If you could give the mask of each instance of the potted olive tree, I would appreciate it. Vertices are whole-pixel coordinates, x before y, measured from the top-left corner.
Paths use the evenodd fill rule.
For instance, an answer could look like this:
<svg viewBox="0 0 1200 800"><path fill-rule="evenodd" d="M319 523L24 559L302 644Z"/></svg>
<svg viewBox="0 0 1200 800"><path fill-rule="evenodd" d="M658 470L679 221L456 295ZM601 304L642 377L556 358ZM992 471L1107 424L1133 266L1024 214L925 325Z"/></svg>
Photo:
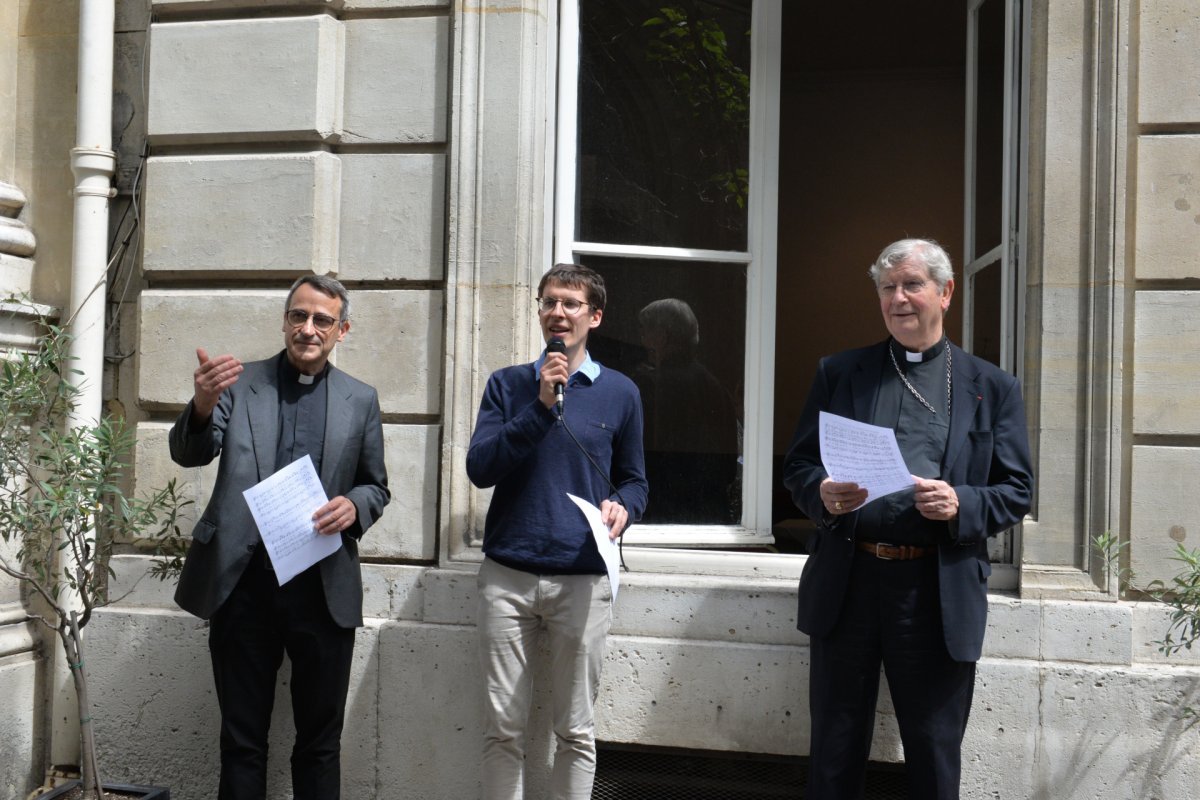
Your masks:
<svg viewBox="0 0 1200 800"><path fill-rule="evenodd" d="M169 798L169 790L105 785L102 793L96 753L82 632L96 610L116 600L108 595L109 559L114 542L135 542L159 555L150 571L162 579L178 571L184 548L176 520L182 506L173 481L160 489L131 493L126 487L126 472L135 437L123 420L107 414L93 424L69 425L69 419L81 391L68 354L69 333L43 321L44 333L30 352L13 352L0 359L0 536L12 546L0 554L0 571L24 585L30 617L55 633L61 643L77 695L81 749L80 780L70 795L91 800L103 797ZM65 786L45 796L58 796Z"/></svg>

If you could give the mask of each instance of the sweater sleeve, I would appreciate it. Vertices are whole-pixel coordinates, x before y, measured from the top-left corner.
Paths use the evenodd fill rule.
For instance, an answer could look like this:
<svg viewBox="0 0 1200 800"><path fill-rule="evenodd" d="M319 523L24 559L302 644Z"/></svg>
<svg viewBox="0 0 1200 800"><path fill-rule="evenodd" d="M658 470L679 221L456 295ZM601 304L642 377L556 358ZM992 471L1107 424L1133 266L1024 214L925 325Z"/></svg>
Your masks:
<svg viewBox="0 0 1200 800"><path fill-rule="evenodd" d="M497 484L518 465L531 455L555 422L554 414L539 401L535 392L531 401L523 403L510 414L511 388L506 385L504 371L491 375L484 391L466 459L467 473L472 483L480 488L488 488Z"/></svg>

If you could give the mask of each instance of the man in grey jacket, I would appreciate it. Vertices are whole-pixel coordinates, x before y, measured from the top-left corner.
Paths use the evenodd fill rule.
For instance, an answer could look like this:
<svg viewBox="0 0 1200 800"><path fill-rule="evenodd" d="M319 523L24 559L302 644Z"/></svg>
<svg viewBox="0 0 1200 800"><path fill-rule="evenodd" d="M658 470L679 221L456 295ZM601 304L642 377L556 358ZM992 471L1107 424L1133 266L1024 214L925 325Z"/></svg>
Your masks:
<svg viewBox="0 0 1200 800"><path fill-rule="evenodd" d="M362 626L362 587L356 543L389 502L380 411L376 390L328 364L330 353L349 331L349 298L344 286L330 277L307 275L293 283L285 305L283 323L285 350L270 359L244 364L230 354L212 358L198 348L193 397L174 424L169 437L172 460L184 467L204 466L221 455L213 495L196 526L175 599L183 609L211 622L209 642L221 719L219 800L265 797L267 745L278 668L286 651L292 666L291 695L297 735L291 761L294 797L327 800L340 795L340 743L356 627ZM332 554L280 586L243 492L292 462L308 455L330 500L312 513L316 533L341 538L341 546Z"/></svg>

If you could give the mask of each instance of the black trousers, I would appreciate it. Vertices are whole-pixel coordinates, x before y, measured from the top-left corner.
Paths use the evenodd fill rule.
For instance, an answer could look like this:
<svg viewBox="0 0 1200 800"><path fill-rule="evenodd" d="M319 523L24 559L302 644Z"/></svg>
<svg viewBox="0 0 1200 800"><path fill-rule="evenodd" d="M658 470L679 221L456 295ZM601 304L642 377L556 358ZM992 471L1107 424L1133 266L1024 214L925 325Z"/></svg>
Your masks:
<svg viewBox="0 0 1200 800"><path fill-rule="evenodd" d="M975 662L954 662L945 648L941 618L936 557L905 561L887 561L859 551L854 557L846 603L838 623L828 637L811 639L810 707L812 730L807 800L850 800L861 797L873 731L881 662L888 681L903 744L909 796L915 800L953 800L959 797L961 746L973 697Z"/></svg>
<svg viewBox="0 0 1200 800"><path fill-rule="evenodd" d="M268 738L279 667L286 652L291 663L291 697L297 735L291 758L293 793L297 800L336 800L340 794L340 741L356 630L339 627L329 615L317 565L280 587L258 552L238 584L211 621L209 645L221 718L221 770L218 800L261 800L265 797Z"/></svg>

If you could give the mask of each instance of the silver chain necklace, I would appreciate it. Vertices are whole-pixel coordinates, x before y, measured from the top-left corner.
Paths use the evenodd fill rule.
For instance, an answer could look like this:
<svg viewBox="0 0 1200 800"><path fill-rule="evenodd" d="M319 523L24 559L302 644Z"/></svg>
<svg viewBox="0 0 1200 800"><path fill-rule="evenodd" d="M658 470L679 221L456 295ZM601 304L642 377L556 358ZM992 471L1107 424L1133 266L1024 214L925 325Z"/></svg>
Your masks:
<svg viewBox="0 0 1200 800"><path fill-rule="evenodd" d="M932 413L936 415L937 411L919 392L910 382L899 366L890 343L888 349L891 362L897 374L906 387L919 402ZM952 365L951 351L949 342L945 342L944 352L946 365L947 416L949 416L951 408Z"/></svg>

